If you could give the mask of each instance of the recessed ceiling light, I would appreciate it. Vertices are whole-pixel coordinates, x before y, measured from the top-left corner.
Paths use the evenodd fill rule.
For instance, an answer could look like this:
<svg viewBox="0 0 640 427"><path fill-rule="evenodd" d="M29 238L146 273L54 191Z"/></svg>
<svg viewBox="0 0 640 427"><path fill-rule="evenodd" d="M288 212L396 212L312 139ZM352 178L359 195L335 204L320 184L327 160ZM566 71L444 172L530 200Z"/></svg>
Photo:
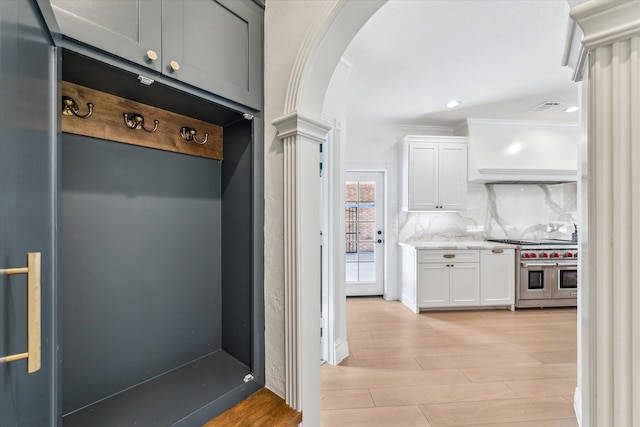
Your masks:
<svg viewBox="0 0 640 427"><path fill-rule="evenodd" d="M446 105L447 108L455 108L461 105L461 101L455 100L449 101Z"/></svg>
<svg viewBox="0 0 640 427"><path fill-rule="evenodd" d="M579 110L579 107L575 106L572 106L567 108L563 111L569 113L574 112Z"/></svg>

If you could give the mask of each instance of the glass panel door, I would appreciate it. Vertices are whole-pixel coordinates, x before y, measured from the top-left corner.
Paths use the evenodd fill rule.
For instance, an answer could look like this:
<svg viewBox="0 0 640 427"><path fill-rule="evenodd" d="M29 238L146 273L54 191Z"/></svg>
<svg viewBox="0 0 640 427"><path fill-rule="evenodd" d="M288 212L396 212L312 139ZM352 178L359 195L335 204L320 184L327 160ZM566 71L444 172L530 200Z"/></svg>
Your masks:
<svg viewBox="0 0 640 427"><path fill-rule="evenodd" d="M348 172L345 190L345 209L346 269L347 295L381 295L383 291L384 240L383 225L384 202L383 204L384 172Z"/></svg>

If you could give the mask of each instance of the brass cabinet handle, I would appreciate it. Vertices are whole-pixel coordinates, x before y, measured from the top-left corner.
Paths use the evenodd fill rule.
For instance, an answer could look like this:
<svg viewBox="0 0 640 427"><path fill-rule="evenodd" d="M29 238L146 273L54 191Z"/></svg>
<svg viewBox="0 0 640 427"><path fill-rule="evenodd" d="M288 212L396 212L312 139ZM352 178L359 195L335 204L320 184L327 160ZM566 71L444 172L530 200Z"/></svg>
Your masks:
<svg viewBox="0 0 640 427"><path fill-rule="evenodd" d="M500 254L504 252L504 250L502 249L492 249L492 253Z"/></svg>
<svg viewBox="0 0 640 427"><path fill-rule="evenodd" d="M448 259L455 258L455 254L444 254L443 257Z"/></svg>
<svg viewBox="0 0 640 427"><path fill-rule="evenodd" d="M0 363L7 363L24 359L27 359L28 373L33 373L37 371L41 368L41 253L37 252L31 252L27 254L27 267L16 268L0 269L0 275L27 274L27 299L28 345L27 352L0 357Z"/></svg>

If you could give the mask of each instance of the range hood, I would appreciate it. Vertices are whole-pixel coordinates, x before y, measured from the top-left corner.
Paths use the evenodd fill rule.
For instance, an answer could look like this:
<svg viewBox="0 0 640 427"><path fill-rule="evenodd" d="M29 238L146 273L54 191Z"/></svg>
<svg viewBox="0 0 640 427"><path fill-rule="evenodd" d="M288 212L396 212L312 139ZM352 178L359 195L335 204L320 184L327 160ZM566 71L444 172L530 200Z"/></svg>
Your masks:
<svg viewBox="0 0 640 427"><path fill-rule="evenodd" d="M577 181L577 174L579 131L577 124L561 122L521 121L505 120L469 119L455 129L456 135L468 136L468 180L472 182L487 183L541 183L548 184L572 182Z"/></svg>

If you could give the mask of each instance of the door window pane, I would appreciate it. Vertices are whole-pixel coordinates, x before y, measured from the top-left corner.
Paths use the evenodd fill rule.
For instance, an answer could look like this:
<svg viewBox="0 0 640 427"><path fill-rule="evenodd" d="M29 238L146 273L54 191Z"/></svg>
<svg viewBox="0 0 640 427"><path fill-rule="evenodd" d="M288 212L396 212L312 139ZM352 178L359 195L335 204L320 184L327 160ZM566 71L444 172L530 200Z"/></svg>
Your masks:
<svg viewBox="0 0 640 427"><path fill-rule="evenodd" d="M347 181L345 192L345 202L346 263L346 282L376 282L376 258L375 254L377 237L376 223L375 182L355 181Z"/></svg>

